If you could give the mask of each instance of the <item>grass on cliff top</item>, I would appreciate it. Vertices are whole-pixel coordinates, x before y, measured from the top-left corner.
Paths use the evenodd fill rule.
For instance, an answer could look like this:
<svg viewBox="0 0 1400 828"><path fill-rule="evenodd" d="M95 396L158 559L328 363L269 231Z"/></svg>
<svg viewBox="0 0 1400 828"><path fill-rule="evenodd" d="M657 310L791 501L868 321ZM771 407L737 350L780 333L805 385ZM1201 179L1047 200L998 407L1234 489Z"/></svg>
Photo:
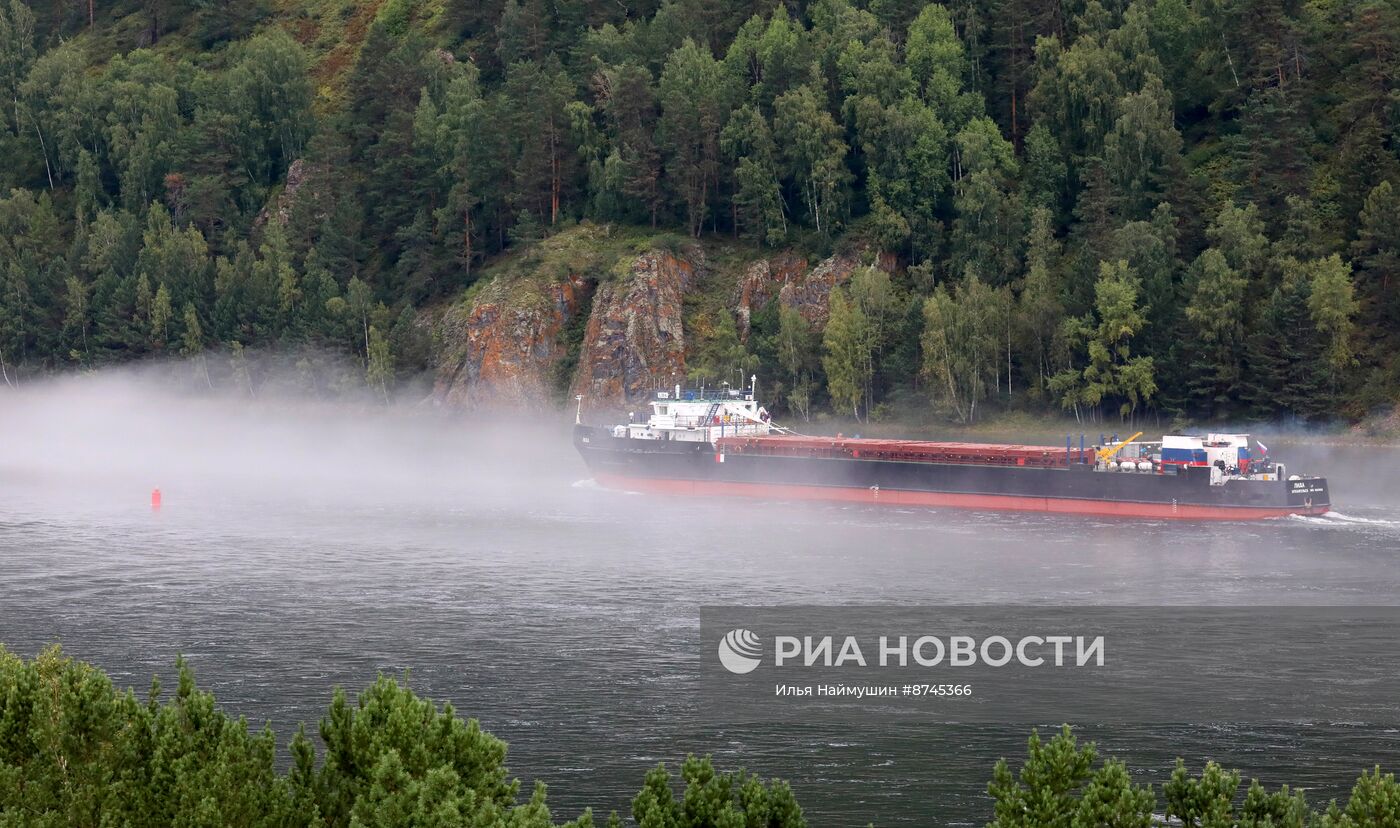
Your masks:
<svg viewBox="0 0 1400 828"><path fill-rule="evenodd" d="M707 235L697 240L672 232L646 227L584 221L495 259L483 269L481 277L457 301L468 306L484 296L497 301L507 300L517 307L542 306L550 300L544 288L574 275L596 283L626 278L637 256L655 250L699 261L694 255L696 246L703 252L703 266L699 268L683 297L682 318L690 353L711 337L723 313L732 313L740 277L753 262L774 255L777 251L727 236ZM819 257L815 252L807 257L813 264Z"/></svg>
<svg viewBox="0 0 1400 828"><path fill-rule="evenodd" d="M626 277L637 257L650 251L661 251L692 260L698 268L682 298L682 321L688 354L693 355L713 337L724 314L732 314L742 274L752 264L777 252L732 237L708 235L698 240L653 228L583 221L495 259L484 268L479 279L457 299L459 307L469 308L482 299L522 308L546 308L552 301L547 288L575 275L595 284ZM577 360L575 342L568 343L569 358Z"/></svg>
<svg viewBox="0 0 1400 828"><path fill-rule="evenodd" d="M698 242L673 233L642 227L584 221L538 241L507 253L486 265L479 279L460 297L459 302L469 304L486 291L509 295L515 304L546 300L542 288L574 276L598 283L625 277L638 255L658 249L683 257L697 243L704 251L706 265L692 284L686 298L688 308L693 299L707 308L726 302L742 268L763 254L755 248L730 241L705 239Z"/></svg>

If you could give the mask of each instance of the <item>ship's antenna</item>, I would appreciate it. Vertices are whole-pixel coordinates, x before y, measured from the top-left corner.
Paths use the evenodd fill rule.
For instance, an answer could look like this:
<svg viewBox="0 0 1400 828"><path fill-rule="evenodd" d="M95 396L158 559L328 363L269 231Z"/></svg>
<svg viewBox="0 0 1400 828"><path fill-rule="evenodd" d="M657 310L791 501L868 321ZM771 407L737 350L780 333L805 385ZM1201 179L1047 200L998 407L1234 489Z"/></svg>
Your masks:
<svg viewBox="0 0 1400 828"><path fill-rule="evenodd" d="M576 425L581 425L581 403L584 395L576 395L577 408L576 406Z"/></svg>
<svg viewBox="0 0 1400 828"><path fill-rule="evenodd" d="M757 379L756 374L751 375L751 388L750 392L754 401L758 402L757 387Z"/></svg>

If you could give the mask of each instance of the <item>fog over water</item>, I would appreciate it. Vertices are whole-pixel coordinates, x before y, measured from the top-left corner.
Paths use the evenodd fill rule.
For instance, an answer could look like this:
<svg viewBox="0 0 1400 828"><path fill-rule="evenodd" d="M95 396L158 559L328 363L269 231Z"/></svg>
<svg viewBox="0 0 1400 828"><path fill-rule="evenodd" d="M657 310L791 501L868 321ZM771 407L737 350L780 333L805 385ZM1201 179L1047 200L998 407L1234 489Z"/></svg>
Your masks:
<svg viewBox="0 0 1400 828"><path fill-rule="evenodd" d="M556 816L571 816L585 806L626 812L647 768L662 760L674 766L688 752L713 752L721 765L789 778L813 825L984 824L991 815L985 789L995 758L1023 756L1026 728L937 724L877 732L791 722L735 731L707 723L695 703L699 606L710 604L937 604L941 603L1166 604L1393 604L1400 601L1400 450L1267 442L1291 470L1329 476L1336 515L1213 525L1098 520L1090 518L646 497L597 489L569 443L570 415L522 423L486 422L426 409L262 398L196 397L172 390L150 372L111 371L0 392L0 643L29 657L52 641L141 691L182 652L227 710L273 725L283 745L301 721L313 731L334 686L361 689L380 671L411 673L410 684L510 742L509 766L523 781L546 780ZM1304 785L1314 802L1343 794L1364 767L1400 765L1400 733L1358 726L1088 727L1083 732L1155 784L1165 779L1177 754L1195 768L1210 757L1276 784ZM149 493L159 486L164 508L153 513Z"/></svg>

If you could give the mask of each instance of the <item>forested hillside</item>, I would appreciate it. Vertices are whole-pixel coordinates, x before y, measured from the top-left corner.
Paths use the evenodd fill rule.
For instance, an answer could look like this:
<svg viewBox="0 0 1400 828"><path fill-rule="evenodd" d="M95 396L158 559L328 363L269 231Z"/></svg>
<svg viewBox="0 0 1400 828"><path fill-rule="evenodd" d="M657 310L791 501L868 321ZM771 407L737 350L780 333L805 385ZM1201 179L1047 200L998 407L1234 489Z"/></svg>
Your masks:
<svg viewBox="0 0 1400 828"><path fill-rule="evenodd" d="M1200 419L1362 417L1400 397L1400 208L1400 0L1014 0L747 2L736 0L258 0L226 4L194 0L0 0L0 377L11 386L40 372L159 354L241 353L248 348L329 345L359 358L368 383L383 389L434 359L418 311L451 301L503 262L582 222L656 234L663 248L686 236L744 246L756 256L853 254L872 263L835 289L819 326L772 300L749 321L721 318L687 334L688 371L720 376L762 360L793 409L824 408L865 416L897 401L968 421L989 408L1020 407L1117 418L1151 411ZM588 288L608 275L577 273Z"/></svg>

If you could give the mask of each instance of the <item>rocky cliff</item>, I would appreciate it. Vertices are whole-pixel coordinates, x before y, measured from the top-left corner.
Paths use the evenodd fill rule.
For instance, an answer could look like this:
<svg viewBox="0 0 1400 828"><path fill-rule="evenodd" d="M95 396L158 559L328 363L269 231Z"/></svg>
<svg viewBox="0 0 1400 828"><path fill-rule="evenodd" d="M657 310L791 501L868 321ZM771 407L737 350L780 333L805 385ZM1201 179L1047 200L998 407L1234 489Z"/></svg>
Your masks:
<svg viewBox="0 0 1400 828"><path fill-rule="evenodd" d="M561 335L569 320L579 311L589 287L582 277L573 273L562 281L547 284L533 279L492 281L471 300L447 308L437 321L438 371L434 397L441 402L460 409L488 409L539 410L553 405L552 382L554 365L566 354Z"/></svg>
<svg viewBox="0 0 1400 828"><path fill-rule="evenodd" d="M682 316L684 294L698 271L704 267L704 253L697 245L684 257L656 250L638 256L624 275L601 284L595 297L572 386L572 393L583 395L587 406L594 409L623 406L643 400L656 388L683 382L686 374L684 326Z"/></svg>
<svg viewBox="0 0 1400 828"><path fill-rule="evenodd" d="M762 309L775 295L783 306L796 308L817 330L825 327L831 292L838 285L844 283L862 263L858 253L841 253L825 259L809 270L805 259L787 252L769 258L756 260L744 270L738 281L734 310L741 335L747 340L752 313Z"/></svg>
<svg viewBox="0 0 1400 828"><path fill-rule="evenodd" d="M790 253L783 253L771 258L758 259L745 268L738 281L735 308L736 322L741 335L747 342L753 313L762 309L773 298L789 285L801 282L807 270L807 260Z"/></svg>
<svg viewBox="0 0 1400 828"><path fill-rule="evenodd" d="M833 289L848 280L861 263L860 257L854 253L843 253L825 259L799 279L784 284L779 291L779 301L786 306L796 308L814 328L821 329L825 327L829 311L829 301Z"/></svg>
<svg viewBox="0 0 1400 828"><path fill-rule="evenodd" d="M488 277L489 281L467 298L439 312L433 319L438 349L435 399L456 408L544 409L559 405L567 396L583 395L585 409L618 411L633 407L656 389L686 381L688 307L698 297L734 312L741 334L747 339L752 315L776 297L783 305L796 308L819 330L826 323L830 293L861 265L860 254L842 253L809 266L808 260L792 252L746 257L743 249L726 248L716 265L700 243L654 248L647 237L617 237L606 228L590 226L552 236L539 259L527 257Z"/></svg>
<svg viewBox="0 0 1400 828"><path fill-rule="evenodd" d="M287 225L294 209L301 207L310 210L312 215L319 220L324 218L330 209L328 201L330 194L326 186L326 167L297 158L289 166L284 187L274 200L264 207L255 218L254 226L260 228L274 218L282 227Z"/></svg>

